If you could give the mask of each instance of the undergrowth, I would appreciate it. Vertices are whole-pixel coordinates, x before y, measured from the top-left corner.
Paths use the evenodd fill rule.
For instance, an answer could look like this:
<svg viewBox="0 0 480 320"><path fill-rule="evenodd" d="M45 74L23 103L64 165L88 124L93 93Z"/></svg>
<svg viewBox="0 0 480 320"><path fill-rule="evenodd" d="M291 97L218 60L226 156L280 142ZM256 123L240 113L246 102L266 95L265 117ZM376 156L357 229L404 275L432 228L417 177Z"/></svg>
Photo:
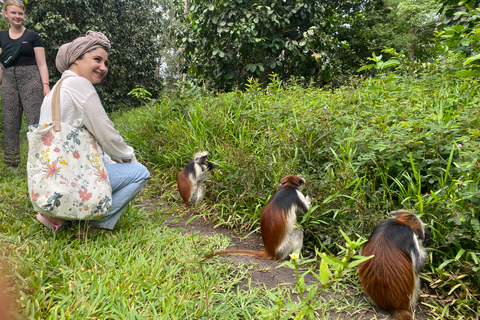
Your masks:
<svg viewBox="0 0 480 320"><path fill-rule="evenodd" d="M215 318L228 313L234 318L254 318L275 307L275 296L251 289L248 294L236 290L235 284L246 275L241 271L221 264L199 265L197 257L208 248L225 247L225 242L212 238L184 237L162 226L162 215L176 209L181 203L175 184L177 174L197 151L208 150L217 168L207 184L207 195L199 211L207 220L241 230L257 230L262 209L274 193L281 178L289 174L299 174L305 177L313 199L311 212L299 217L299 224L305 229L305 250L337 253L344 236L356 239L368 237L376 224L396 209L409 209L418 214L432 232L428 263L422 274L424 289L430 297L425 303L438 319L473 319L479 315L480 275L479 170L480 130L478 81L451 77L431 69L405 77L385 72L374 78L357 81L346 87L321 90L292 83L284 84L273 77L270 85L265 91L253 80L249 81L247 92L212 94L197 86L171 92L158 101L146 100L143 107L113 116L116 126L135 149L139 159L150 167L154 174L139 202L148 200L155 207L152 216L133 206L114 232L90 239L74 237L74 233L46 234L34 218L27 194L25 169L15 171L2 167L0 218L0 247L5 257L3 264L8 279L16 279L13 286L20 296L21 310L31 318L45 319L62 318L67 319L94 318L108 311L112 319L153 318L170 313L174 319L190 313L199 318ZM26 158L26 141L22 141L22 157Z"/></svg>
<svg viewBox="0 0 480 320"><path fill-rule="evenodd" d="M198 150L208 150L218 168L208 184L205 215L218 223L245 230L257 229L261 211L275 191L280 178L289 174L300 174L306 178L308 191L313 195L313 210L298 219L305 231L307 248L333 249L341 239L340 228L349 236L359 235L367 237L377 223L396 209L409 209L419 215L432 232L429 263L423 278L429 282L431 292L446 298L439 308L446 308L455 314L478 315L480 234L479 216L480 194L478 188L480 178L479 149L479 108L478 81L451 77L429 70L409 77L386 73L337 89L323 90L282 83L273 78L270 86L265 91L252 79L247 91L213 95L196 86L174 93L120 117L121 129L147 162L160 169L172 192L171 201L181 201L174 193L176 175Z"/></svg>

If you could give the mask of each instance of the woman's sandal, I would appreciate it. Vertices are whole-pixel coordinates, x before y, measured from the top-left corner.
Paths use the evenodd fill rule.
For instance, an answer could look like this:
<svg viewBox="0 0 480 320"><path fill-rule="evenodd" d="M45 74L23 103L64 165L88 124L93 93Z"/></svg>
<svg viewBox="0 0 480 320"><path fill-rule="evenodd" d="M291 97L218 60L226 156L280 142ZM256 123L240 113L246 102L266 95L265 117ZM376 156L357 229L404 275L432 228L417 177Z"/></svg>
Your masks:
<svg viewBox="0 0 480 320"><path fill-rule="evenodd" d="M43 224L47 228L56 232L63 228L67 226L71 226L71 221L59 219L55 219L59 222L58 224L53 221L47 216L40 213L36 215L37 220Z"/></svg>

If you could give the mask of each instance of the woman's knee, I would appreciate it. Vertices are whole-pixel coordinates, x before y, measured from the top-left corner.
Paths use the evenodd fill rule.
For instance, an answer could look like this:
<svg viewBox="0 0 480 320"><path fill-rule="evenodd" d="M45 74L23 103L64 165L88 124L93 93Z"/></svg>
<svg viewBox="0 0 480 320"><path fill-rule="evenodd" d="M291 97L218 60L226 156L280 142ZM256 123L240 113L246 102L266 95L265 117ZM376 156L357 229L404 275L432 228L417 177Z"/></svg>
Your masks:
<svg viewBox="0 0 480 320"><path fill-rule="evenodd" d="M114 191L121 189L131 184L144 185L149 178L150 174L147 168L141 164L122 164L107 164L106 167L113 192Z"/></svg>
<svg viewBox="0 0 480 320"><path fill-rule="evenodd" d="M148 180L150 177L150 173L148 169L143 165L138 163L134 164L133 165L137 166L136 170L136 174L139 179Z"/></svg>

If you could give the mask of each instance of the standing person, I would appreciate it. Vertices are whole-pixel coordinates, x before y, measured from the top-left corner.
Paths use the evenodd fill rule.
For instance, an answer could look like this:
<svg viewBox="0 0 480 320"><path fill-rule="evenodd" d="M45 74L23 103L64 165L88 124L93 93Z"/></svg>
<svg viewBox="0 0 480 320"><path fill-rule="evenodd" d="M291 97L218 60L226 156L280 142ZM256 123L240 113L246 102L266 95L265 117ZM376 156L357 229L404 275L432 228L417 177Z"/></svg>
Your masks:
<svg viewBox="0 0 480 320"><path fill-rule="evenodd" d="M45 58L45 52L43 43L38 33L27 29L23 26L25 15L25 10L23 2L19 0L8 0L4 2L3 13L9 24L9 29L0 33L0 52L8 45L12 43L21 43L20 54L14 64L7 68L0 68L1 98L3 116L4 150L4 162L7 166L16 167L20 164L20 131L22 120L22 114L25 113L26 120L28 125L38 123L42 101L44 96L49 93L49 76Z"/></svg>
<svg viewBox="0 0 480 320"><path fill-rule="evenodd" d="M61 46L56 57L56 67L62 74L62 79L66 77L61 86L60 93L60 107L61 121L75 127L86 128L95 138L102 147L103 151L119 163L112 163L111 158L107 156L106 168L112 189L112 205L108 213L100 219L87 221L90 225L96 228L113 229L128 203L133 199L146 183L150 175L147 169L141 164L137 162L133 148L127 145L106 114L99 97L93 85L100 83L107 73L108 56L107 52L110 48L110 41L105 35L99 32L88 31L85 37L81 37ZM40 124L52 122L52 116L51 105L56 86L54 86L51 93L46 96L42 105L40 119ZM56 230L67 222L38 213L37 219L47 227Z"/></svg>

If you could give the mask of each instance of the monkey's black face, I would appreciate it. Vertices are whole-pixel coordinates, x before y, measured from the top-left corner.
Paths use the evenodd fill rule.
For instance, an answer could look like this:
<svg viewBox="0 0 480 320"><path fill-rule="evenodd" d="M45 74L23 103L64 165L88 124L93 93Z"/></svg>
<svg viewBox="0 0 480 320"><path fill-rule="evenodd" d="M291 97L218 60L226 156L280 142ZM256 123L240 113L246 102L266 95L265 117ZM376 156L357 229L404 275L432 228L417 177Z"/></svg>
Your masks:
<svg viewBox="0 0 480 320"><path fill-rule="evenodd" d="M198 156L194 158L194 162L202 165L207 165L208 163L208 155L203 155L205 156Z"/></svg>
<svg viewBox="0 0 480 320"><path fill-rule="evenodd" d="M304 188L306 184L306 182L304 178L298 177L298 181L297 183L298 185L297 190L302 191Z"/></svg>

